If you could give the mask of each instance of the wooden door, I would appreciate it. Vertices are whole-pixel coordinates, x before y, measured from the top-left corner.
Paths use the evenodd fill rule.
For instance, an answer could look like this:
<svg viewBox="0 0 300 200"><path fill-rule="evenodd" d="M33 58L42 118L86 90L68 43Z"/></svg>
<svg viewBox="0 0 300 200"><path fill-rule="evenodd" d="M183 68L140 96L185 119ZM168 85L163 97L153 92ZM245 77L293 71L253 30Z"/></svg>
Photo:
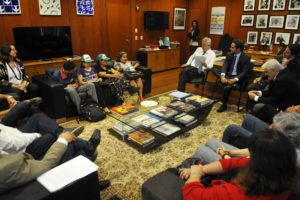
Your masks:
<svg viewBox="0 0 300 200"><path fill-rule="evenodd" d="M131 59L131 31L130 4L130 0L107 0L107 8L108 30L108 34L109 54L108 56L113 59L115 59L120 51L126 51L128 55L128 58Z"/></svg>

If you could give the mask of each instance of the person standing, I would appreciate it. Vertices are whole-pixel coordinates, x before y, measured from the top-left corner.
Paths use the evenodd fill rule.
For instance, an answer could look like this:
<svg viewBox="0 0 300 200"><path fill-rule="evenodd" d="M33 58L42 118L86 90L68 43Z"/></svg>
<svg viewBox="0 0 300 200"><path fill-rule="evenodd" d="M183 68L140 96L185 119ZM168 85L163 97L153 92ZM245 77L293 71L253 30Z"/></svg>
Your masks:
<svg viewBox="0 0 300 200"><path fill-rule="evenodd" d="M193 54L196 50L197 49L199 44L198 43L198 39L199 31L198 22L197 20L193 20L192 22L192 26L189 31L188 36L190 40L189 44L190 50L190 55L194 55Z"/></svg>

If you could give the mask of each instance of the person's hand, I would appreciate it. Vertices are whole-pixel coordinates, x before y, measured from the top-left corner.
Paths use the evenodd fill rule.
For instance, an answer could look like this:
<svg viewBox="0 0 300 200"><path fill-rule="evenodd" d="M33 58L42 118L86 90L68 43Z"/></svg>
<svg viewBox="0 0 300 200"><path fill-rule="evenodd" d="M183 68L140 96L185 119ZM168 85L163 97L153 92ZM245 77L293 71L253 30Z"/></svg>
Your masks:
<svg viewBox="0 0 300 200"><path fill-rule="evenodd" d="M185 64L182 64L181 67L183 68L189 65Z"/></svg>
<svg viewBox="0 0 300 200"><path fill-rule="evenodd" d="M193 29L193 28L192 26L190 29L190 33Z"/></svg>
<svg viewBox="0 0 300 200"><path fill-rule="evenodd" d="M73 141L76 141L76 136L71 132L65 132L61 134L60 133L59 138L63 138L64 139L69 143Z"/></svg>
<svg viewBox="0 0 300 200"><path fill-rule="evenodd" d="M103 79L99 77L98 80L100 82L104 81L103 80Z"/></svg>
<svg viewBox="0 0 300 200"><path fill-rule="evenodd" d="M254 83L256 83L260 81L261 79L261 77L257 77L259 78L255 78L253 82Z"/></svg>
<svg viewBox="0 0 300 200"><path fill-rule="evenodd" d="M26 90L29 83L27 81L23 81L21 86L20 89L21 90Z"/></svg>
<svg viewBox="0 0 300 200"><path fill-rule="evenodd" d="M221 80L221 81L223 84L227 84L228 82L228 80L224 77L222 75Z"/></svg>
<svg viewBox="0 0 300 200"><path fill-rule="evenodd" d="M182 179L188 179L190 176L191 172L191 168L181 168L180 170L179 168L180 175L178 176Z"/></svg>
<svg viewBox="0 0 300 200"><path fill-rule="evenodd" d="M122 78L123 77L122 73L118 72L114 75L116 75L116 78Z"/></svg>
<svg viewBox="0 0 300 200"><path fill-rule="evenodd" d="M7 101L8 103L10 108L11 108L17 104L17 101L12 97L8 98L7 97Z"/></svg>
<svg viewBox="0 0 300 200"><path fill-rule="evenodd" d="M202 66L207 67L207 64L204 62L203 61Z"/></svg>
<svg viewBox="0 0 300 200"><path fill-rule="evenodd" d="M236 82L236 79L229 79L228 82L228 84L232 85L233 84Z"/></svg>
<svg viewBox="0 0 300 200"><path fill-rule="evenodd" d="M300 113L300 105L295 105L297 106L291 106L286 109L286 112L295 112Z"/></svg>
<svg viewBox="0 0 300 200"><path fill-rule="evenodd" d="M229 156L231 153L231 151L227 149L222 145L221 146L221 147L217 149L216 153L222 157L223 155L227 153L228 158L230 158L230 156Z"/></svg>
<svg viewBox="0 0 300 200"><path fill-rule="evenodd" d="M205 174L203 171L203 166L201 165L192 165L191 168L191 174L192 176L193 172L200 174L200 178L204 176Z"/></svg>
<svg viewBox="0 0 300 200"><path fill-rule="evenodd" d="M254 91L250 91L249 90L248 95L251 100L255 100L253 99L257 96L255 92Z"/></svg>

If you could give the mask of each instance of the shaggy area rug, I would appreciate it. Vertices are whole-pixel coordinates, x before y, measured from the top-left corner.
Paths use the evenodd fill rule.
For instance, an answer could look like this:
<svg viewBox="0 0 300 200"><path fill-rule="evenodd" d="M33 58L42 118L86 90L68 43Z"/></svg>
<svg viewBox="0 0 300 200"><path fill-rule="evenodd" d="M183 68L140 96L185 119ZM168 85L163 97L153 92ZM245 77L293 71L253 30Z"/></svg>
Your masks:
<svg viewBox="0 0 300 200"><path fill-rule="evenodd" d="M116 194L124 200L137 200L141 199L141 186L145 181L154 175L168 168L177 166L188 157L192 157L197 148L201 145L203 145L211 138L221 139L224 129L230 124L236 124L240 125L242 121L244 113L236 113L236 106L230 106L226 112L218 113L216 111L221 104L217 102L214 106L212 110L206 119L202 124L183 135L176 138L156 149L146 154L142 154L108 132L107 129L111 128L118 120L108 116L106 119L96 123L82 122L79 125L75 120L62 124L63 127L72 127L81 125L85 125L85 130L79 137L88 140L95 129L101 129L101 142L97 149L99 153L95 162L99 167L98 173L100 180L107 179L111 180L111 186L107 189L101 192L101 199L105 200Z"/></svg>

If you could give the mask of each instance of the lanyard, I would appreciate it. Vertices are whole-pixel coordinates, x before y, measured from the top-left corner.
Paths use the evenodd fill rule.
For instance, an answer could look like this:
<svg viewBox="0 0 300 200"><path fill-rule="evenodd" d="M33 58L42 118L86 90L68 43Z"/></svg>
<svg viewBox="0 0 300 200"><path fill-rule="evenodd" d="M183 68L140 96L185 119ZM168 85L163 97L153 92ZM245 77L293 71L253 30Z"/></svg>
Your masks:
<svg viewBox="0 0 300 200"><path fill-rule="evenodd" d="M17 64L15 63L17 62L14 62L17 69L19 73L19 79L17 76L15 72L12 67L11 67L9 63L7 63L14 75L17 80L21 80L21 72Z"/></svg>

